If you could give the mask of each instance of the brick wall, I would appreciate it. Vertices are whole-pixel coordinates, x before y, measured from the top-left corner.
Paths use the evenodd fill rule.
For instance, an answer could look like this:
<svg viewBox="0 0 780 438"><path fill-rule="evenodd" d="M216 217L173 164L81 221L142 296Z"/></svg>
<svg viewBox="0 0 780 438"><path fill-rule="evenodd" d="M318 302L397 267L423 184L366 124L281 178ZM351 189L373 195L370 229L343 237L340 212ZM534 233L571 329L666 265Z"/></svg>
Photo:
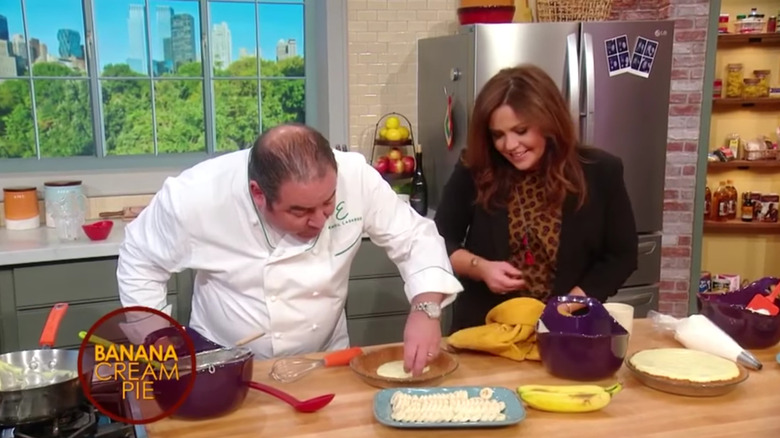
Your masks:
<svg viewBox="0 0 780 438"><path fill-rule="evenodd" d="M418 39L454 33L457 28L457 15L458 0L348 0L348 37L350 136L351 147L365 153L370 152L373 132L379 117L389 112L399 112L410 119L412 126L416 127L417 54L416 43Z"/></svg>
<svg viewBox="0 0 780 438"><path fill-rule="evenodd" d="M696 168L706 46L706 38L709 15L709 4L707 0L616 0L613 7L612 18L616 20L675 19L675 40L673 50L672 79L670 101L664 212L664 225L661 296L660 311L684 316L688 309L692 241L693 203L695 192Z"/></svg>
<svg viewBox="0 0 780 438"><path fill-rule="evenodd" d="M705 42L709 8L707 0L615 0L611 19L618 20L676 19L676 23L666 171L661 297L660 310L677 315L687 314L691 259L693 204L705 54ZM456 11L458 0L348 0L349 49L350 146L365 152L370 151L372 131L379 117L386 112L395 111L404 113L416 127L416 39L455 32L457 24Z"/></svg>

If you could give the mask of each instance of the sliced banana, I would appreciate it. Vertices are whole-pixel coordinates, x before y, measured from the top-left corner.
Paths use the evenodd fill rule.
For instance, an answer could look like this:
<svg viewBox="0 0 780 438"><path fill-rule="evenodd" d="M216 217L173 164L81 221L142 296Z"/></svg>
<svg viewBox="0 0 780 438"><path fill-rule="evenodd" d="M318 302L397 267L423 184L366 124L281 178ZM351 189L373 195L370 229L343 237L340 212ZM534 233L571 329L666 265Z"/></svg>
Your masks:
<svg viewBox="0 0 780 438"><path fill-rule="evenodd" d="M463 390L445 393L422 395L413 395L397 391L393 394L390 400L391 410L391 417L394 421L409 423L454 422L489 422L502 421L506 419L504 411L506 407L505 403L493 399L493 389L485 387L481 389L478 397L469 397L467 392Z"/></svg>

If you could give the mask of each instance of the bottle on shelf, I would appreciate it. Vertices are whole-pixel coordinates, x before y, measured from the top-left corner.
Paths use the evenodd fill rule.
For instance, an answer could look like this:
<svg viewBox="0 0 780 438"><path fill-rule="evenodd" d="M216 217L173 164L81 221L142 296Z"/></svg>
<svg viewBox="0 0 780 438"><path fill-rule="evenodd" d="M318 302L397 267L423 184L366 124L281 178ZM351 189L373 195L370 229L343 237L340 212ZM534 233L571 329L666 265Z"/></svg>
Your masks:
<svg viewBox="0 0 780 438"><path fill-rule="evenodd" d="M727 220L735 220L737 217L737 213L738 193L736 189L733 184L733 181L729 179L726 182L726 189L728 197L728 211Z"/></svg>
<svg viewBox="0 0 780 438"><path fill-rule="evenodd" d="M750 192L744 192L742 195L741 218L742 222L752 222L754 214L754 208Z"/></svg>
<svg viewBox="0 0 780 438"><path fill-rule="evenodd" d="M712 206L711 220L720 221L726 221L728 218L728 194L725 181L720 181L719 186L715 191L713 195Z"/></svg>
<svg viewBox="0 0 780 438"><path fill-rule="evenodd" d="M705 188L705 201L704 216L704 220L709 220L711 217L711 213L712 205L711 207L712 199L712 195L711 191L707 185Z"/></svg>
<svg viewBox="0 0 780 438"><path fill-rule="evenodd" d="M419 214L422 216L426 216L428 211L427 183L423 171L422 150L419 144L415 148L415 168L411 184L410 203L411 207Z"/></svg>

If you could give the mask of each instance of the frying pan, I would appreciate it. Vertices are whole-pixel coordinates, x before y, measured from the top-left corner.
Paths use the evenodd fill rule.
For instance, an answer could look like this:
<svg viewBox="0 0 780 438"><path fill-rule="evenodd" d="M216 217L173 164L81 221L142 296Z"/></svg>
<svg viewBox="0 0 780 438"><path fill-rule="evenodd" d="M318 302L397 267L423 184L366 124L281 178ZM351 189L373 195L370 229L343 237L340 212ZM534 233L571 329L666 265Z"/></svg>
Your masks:
<svg viewBox="0 0 780 438"><path fill-rule="evenodd" d="M86 399L78 377L78 350L53 349L60 324L68 308L67 303L57 303L51 310L40 337L40 349L13 352L0 355L0 373L5 373L2 380L4 384L0 391L0 425L5 426L18 425L48 420L59 416L80 406Z"/></svg>

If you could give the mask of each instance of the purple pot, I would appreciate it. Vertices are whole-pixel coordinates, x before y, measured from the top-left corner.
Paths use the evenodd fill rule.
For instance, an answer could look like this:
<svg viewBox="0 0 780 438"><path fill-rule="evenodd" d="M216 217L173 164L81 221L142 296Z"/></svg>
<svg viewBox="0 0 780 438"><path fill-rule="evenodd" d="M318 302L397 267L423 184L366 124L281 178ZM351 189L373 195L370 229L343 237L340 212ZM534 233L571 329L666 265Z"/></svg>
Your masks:
<svg viewBox="0 0 780 438"><path fill-rule="evenodd" d="M537 341L542 363L549 373L560 378L579 381L594 381L608 378L620 369L626 355L629 334L608 312L596 299L574 296L563 296L549 299L537 326ZM588 308L588 313L581 316L563 316L556 308L562 303L576 303L585 304Z"/></svg>
<svg viewBox="0 0 780 438"><path fill-rule="evenodd" d="M184 402L174 413L174 417L193 419L207 419L225 415L240 407L247 395L252 378L254 354L247 348L237 348L244 353L235 359L215 367L198 366L192 391ZM153 382L153 389L156 401L163 411L170 409L180 398L185 391L189 379L181 378L177 380L159 380ZM180 363L189 363L189 352L176 330L171 327L154 332L147 337L145 344L153 344L159 337L168 336L175 346ZM186 329L194 343L196 352L200 352L223 347L212 342L190 328Z"/></svg>
<svg viewBox="0 0 780 438"><path fill-rule="evenodd" d="M698 294L698 301L700 313L704 315L736 341L743 349L764 349L777 345L780 340L780 316L771 316L759 314L745 309L754 296L758 294L769 295L770 291L780 280L774 277L765 277L750 284L744 288L724 294ZM776 300L775 304L780 305L780 300Z"/></svg>

